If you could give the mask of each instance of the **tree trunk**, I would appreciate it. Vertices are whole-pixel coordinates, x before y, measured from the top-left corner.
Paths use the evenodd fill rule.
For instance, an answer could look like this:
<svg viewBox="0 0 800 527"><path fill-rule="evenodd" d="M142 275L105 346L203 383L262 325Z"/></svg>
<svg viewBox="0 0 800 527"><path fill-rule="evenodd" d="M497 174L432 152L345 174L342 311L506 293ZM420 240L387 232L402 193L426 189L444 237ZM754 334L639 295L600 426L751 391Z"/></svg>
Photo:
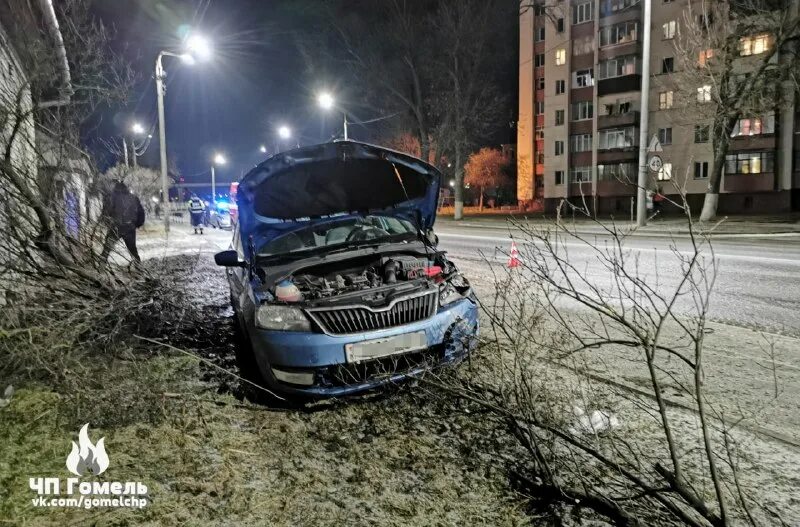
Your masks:
<svg viewBox="0 0 800 527"><path fill-rule="evenodd" d="M482 186L481 185L480 190L479 207L479 211L482 212L483 211L484 195L484 187Z"/></svg>
<svg viewBox="0 0 800 527"><path fill-rule="evenodd" d="M460 141L457 140L454 151L455 175L454 200L454 220L459 220L463 219L463 207L464 203L463 198L463 167Z"/></svg>
<svg viewBox="0 0 800 527"><path fill-rule="evenodd" d="M731 133L739 117L738 115L732 116L718 115L715 119L713 127L713 145L714 157L712 163L712 170L709 177L708 188L706 193L702 210L700 217L700 221L710 221L716 216L722 177L725 164L725 160L730 141Z"/></svg>

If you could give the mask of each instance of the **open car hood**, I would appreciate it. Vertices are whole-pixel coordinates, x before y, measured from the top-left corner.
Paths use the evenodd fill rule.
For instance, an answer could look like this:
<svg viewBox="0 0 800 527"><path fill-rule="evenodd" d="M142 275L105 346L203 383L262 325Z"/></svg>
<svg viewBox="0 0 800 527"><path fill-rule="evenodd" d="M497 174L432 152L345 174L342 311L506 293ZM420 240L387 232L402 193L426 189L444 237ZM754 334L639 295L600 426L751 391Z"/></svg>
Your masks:
<svg viewBox="0 0 800 527"><path fill-rule="evenodd" d="M373 145L349 141L340 141L295 149L271 157L254 168L240 182L237 194L240 228L244 245L251 238L257 247L283 234L319 221L329 221L332 217L357 214L377 213L407 220L425 230L430 229L435 221L441 174L435 167L415 157Z"/></svg>

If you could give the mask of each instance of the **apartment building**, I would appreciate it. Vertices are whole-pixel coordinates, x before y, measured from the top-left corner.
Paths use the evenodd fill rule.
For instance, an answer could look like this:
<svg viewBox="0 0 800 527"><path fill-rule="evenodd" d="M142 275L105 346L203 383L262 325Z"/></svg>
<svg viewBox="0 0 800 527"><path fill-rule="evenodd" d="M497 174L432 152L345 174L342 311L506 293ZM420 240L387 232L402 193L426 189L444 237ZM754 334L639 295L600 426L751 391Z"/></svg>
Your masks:
<svg viewBox="0 0 800 527"><path fill-rule="evenodd" d="M518 199L521 206L552 211L562 199L583 204L600 214L628 215L632 208L637 180L641 99L643 0L551 0L520 12L520 47L518 145ZM685 79L676 74L679 62L674 42L685 20L689 0L652 0L648 139L657 136L662 149L663 169L650 173L649 187L667 194L676 192L674 182L687 189L691 207L699 212L712 165L711 120L692 112L685 102L688 96L702 102L711 96L708 86L685 86ZM719 213L751 212L770 213L784 212L800 207L800 128L795 104L787 106L793 118L781 120L779 111L741 119L735 126L720 190ZM742 55L757 55L770 47L769 35L756 35L742 42ZM711 59L712 49L698 57L699 61Z"/></svg>

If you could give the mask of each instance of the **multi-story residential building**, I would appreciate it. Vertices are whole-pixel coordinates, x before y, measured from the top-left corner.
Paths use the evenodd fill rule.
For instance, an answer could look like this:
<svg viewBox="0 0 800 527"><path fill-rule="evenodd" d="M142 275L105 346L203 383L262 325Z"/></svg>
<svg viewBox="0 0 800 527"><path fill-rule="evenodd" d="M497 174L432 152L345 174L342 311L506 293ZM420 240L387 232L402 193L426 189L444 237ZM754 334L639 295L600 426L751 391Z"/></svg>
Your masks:
<svg viewBox="0 0 800 527"><path fill-rule="evenodd" d="M521 11L518 140L518 199L521 206L540 205L552 211L563 198L584 205L600 214L628 215L632 209L637 177L640 127L643 4L638 0L550 0ZM686 189L691 207L699 212L712 166L711 122L688 109L683 103L688 95L700 102L710 99L710 86L685 86L677 72L679 61L674 43L686 16L689 0L652 0L648 139L656 135L661 145L664 167L656 173L650 172L649 187L667 194L678 192L672 182ZM777 111L740 120L734 129L720 191L719 212L783 212L800 207L800 118L780 121ZM768 35L757 35L742 43L742 55L763 53L771 44ZM780 134L788 134L782 144L794 144L790 149L780 149ZM709 50L697 60L710 60L714 50ZM780 131L777 122L791 123ZM787 105L793 115L797 105ZM791 155L787 163L777 161Z"/></svg>

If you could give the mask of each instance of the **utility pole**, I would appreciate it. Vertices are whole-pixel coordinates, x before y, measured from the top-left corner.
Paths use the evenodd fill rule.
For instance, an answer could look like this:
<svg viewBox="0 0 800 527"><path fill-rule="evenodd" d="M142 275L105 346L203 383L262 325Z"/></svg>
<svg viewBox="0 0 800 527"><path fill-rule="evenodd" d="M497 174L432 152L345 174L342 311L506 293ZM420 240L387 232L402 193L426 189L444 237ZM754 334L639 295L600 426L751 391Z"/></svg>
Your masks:
<svg viewBox="0 0 800 527"><path fill-rule="evenodd" d="M162 64L162 57L165 52L160 52L156 61L155 71L158 109L159 129L160 163L161 172L162 202L164 206L164 224L165 232L169 233L170 227L168 207L169 203L169 191L165 127L164 104L164 72Z"/></svg>
<svg viewBox="0 0 800 527"><path fill-rule="evenodd" d="M647 157L648 151L650 78L650 48L651 26L651 0L642 0L644 11L644 23L642 58L640 109L640 126L637 193L637 212L636 216L637 226L645 226L647 221L646 198L648 174L648 164Z"/></svg>
<svg viewBox="0 0 800 527"><path fill-rule="evenodd" d="M343 127L344 131L344 140L347 141L348 139L348 125L347 116L345 112L344 115Z"/></svg>
<svg viewBox="0 0 800 527"><path fill-rule="evenodd" d="M213 163L212 162L211 169L211 176L212 204L215 202L216 198L216 186L215 167Z"/></svg>

